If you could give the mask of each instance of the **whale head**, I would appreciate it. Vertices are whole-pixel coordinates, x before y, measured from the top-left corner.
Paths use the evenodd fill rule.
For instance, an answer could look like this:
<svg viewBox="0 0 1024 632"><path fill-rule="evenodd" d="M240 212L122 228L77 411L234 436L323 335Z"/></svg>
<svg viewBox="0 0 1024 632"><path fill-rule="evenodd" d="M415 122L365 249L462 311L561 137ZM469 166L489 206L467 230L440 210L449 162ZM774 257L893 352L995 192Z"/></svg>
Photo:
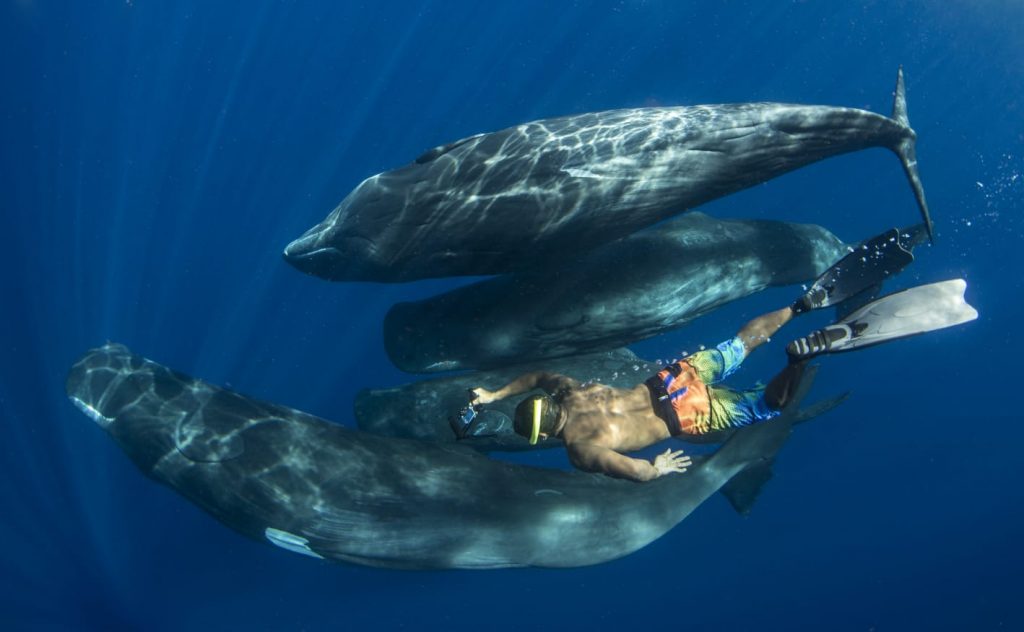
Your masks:
<svg viewBox="0 0 1024 632"><path fill-rule="evenodd" d="M282 255L287 262L304 273L334 281L358 280L362 278L386 276L390 262L382 255L381 240L387 239L390 224L400 215L405 206L401 197L394 194L394 188L378 175L364 181L355 189L321 222L287 245Z"/></svg>
<svg viewBox="0 0 1024 632"><path fill-rule="evenodd" d="M122 344L108 344L87 353L71 368L66 381L66 392L73 404L115 439L143 471L150 472L161 463L163 467L201 463L209 464L235 458L244 451L243 429L267 419L245 404L233 393L197 384L181 374L134 355ZM195 414L182 414L167 407L169 401L193 410ZM206 415L217 415L217 424L206 424Z"/></svg>

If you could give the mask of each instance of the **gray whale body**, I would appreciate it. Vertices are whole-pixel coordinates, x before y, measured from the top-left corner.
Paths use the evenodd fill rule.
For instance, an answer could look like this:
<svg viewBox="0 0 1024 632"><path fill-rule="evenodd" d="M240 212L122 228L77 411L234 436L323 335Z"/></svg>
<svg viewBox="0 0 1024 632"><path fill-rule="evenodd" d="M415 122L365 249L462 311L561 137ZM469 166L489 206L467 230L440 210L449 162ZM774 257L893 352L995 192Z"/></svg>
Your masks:
<svg viewBox="0 0 1024 632"><path fill-rule="evenodd" d="M78 408L107 431L144 474L170 487L234 530L308 556L375 566L402 568L493 568L527 566L566 567L596 564L626 555L659 538L723 486L737 507L747 507L766 478L765 470L798 419L794 406L779 419L739 431L716 453L687 472L640 484L599 475L534 468L494 461L470 449L415 440L388 438L351 430L283 406L259 402L171 370L133 354L121 345L109 344L86 354L72 367L66 391ZM801 399L811 381L806 379L799 394Z"/></svg>
<svg viewBox="0 0 1024 632"><path fill-rule="evenodd" d="M876 146L892 149L900 158L930 233L930 219L916 164L915 136L907 118L902 70L898 77L892 118L853 108L764 103L625 109L540 120L491 133L477 135L431 150L409 165L367 178L322 221L286 247L283 257L301 271L330 280L399 282L434 277L501 274L526 269L541 261L558 260L624 236L699 205L829 157Z"/></svg>
<svg viewBox="0 0 1024 632"><path fill-rule="evenodd" d="M384 322L385 349L393 363L405 372L420 373L449 370L490 368L618 348L671 330L730 302L772 286L785 286L812 280L848 252L848 246L822 226L762 220L718 220L696 211L600 247L554 270L507 275L481 281L420 301L398 303L389 310Z"/></svg>

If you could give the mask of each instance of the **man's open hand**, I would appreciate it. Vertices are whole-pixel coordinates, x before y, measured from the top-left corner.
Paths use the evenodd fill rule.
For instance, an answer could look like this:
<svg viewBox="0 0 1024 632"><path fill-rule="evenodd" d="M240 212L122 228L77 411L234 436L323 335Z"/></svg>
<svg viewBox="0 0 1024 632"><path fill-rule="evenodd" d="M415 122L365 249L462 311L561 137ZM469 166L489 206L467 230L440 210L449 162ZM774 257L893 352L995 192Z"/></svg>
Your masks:
<svg viewBox="0 0 1024 632"><path fill-rule="evenodd" d="M681 473L686 472L688 468L692 465L692 460L690 456L684 455L683 450L674 451L667 449L664 453L657 455L654 460L653 465L658 472L659 477L674 472Z"/></svg>

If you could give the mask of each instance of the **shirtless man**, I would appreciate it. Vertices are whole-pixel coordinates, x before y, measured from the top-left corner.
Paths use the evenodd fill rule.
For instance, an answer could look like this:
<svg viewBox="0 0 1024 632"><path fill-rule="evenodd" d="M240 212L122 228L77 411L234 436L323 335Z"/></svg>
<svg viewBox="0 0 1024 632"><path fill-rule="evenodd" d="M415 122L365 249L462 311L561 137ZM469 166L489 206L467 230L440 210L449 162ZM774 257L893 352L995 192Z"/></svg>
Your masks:
<svg viewBox="0 0 1024 632"><path fill-rule="evenodd" d="M516 408L514 419L515 431L534 443L549 437L562 437L571 463L579 469L637 481L648 481L673 472L685 472L692 460L680 450L666 450L651 462L622 454L644 448L672 436L701 435L770 419L784 408L806 362L793 361L766 386L744 391L711 386L732 374L749 353L766 341L797 313L790 306L761 316L747 323L733 339L680 360L634 388L622 389L599 384L582 385L568 376L544 372L532 372L520 376L507 385L493 392L482 388L473 389L476 404L485 404L539 388L547 393L526 398Z"/></svg>
<svg viewBox="0 0 1024 632"><path fill-rule="evenodd" d="M674 472L685 472L692 462L681 450L667 450L650 462L622 454L647 447L667 438L706 435L772 419L787 405L809 359L821 354L848 351L969 322L977 317L977 311L963 300L967 282L957 279L915 287L881 297L842 317L838 322L789 343L786 348L790 362L767 386L741 391L713 385L732 375L749 353L769 339L796 314L837 305L848 298L861 296L914 261L911 249L925 239L925 225L903 229L890 229L868 240L827 269L793 305L763 315L747 323L733 339L675 362L633 389L620 389L598 384L583 385L566 376L543 372L525 374L494 392L476 387L474 403L484 404L539 388L548 394L532 396L519 403L514 414L515 431L533 443L549 437L562 437L572 464L580 469L643 482Z"/></svg>

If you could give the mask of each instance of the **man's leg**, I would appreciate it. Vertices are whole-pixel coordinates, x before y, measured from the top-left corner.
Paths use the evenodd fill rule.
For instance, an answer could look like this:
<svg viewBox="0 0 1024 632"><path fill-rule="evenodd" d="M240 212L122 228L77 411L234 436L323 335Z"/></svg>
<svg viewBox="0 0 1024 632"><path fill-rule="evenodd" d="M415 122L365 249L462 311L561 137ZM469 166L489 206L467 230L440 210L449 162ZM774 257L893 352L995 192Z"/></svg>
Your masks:
<svg viewBox="0 0 1024 632"><path fill-rule="evenodd" d="M752 320L745 325L736 336L744 343L747 355L756 348L769 340L778 330L792 319L797 314L792 308L788 306L778 310L767 313ZM771 380L765 389L764 396L765 402L772 408L776 410L782 410L788 403L803 374L806 365L805 361L792 360L789 364Z"/></svg>
<svg viewBox="0 0 1024 632"><path fill-rule="evenodd" d="M766 342L784 325L796 315L792 308L787 306L783 308L763 315L748 322L739 332L737 336L744 344L747 355L760 345Z"/></svg>
<svg viewBox="0 0 1024 632"><path fill-rule="evenodd" d="M715 384L722 381L736 371L751 351L767 341L776 331L793 318L796 312L789 306L757 317L744 325L734 338L723 342L712 349L706 349L690 355L683 360L696 370L698 377L707 385Z"/></svg>

